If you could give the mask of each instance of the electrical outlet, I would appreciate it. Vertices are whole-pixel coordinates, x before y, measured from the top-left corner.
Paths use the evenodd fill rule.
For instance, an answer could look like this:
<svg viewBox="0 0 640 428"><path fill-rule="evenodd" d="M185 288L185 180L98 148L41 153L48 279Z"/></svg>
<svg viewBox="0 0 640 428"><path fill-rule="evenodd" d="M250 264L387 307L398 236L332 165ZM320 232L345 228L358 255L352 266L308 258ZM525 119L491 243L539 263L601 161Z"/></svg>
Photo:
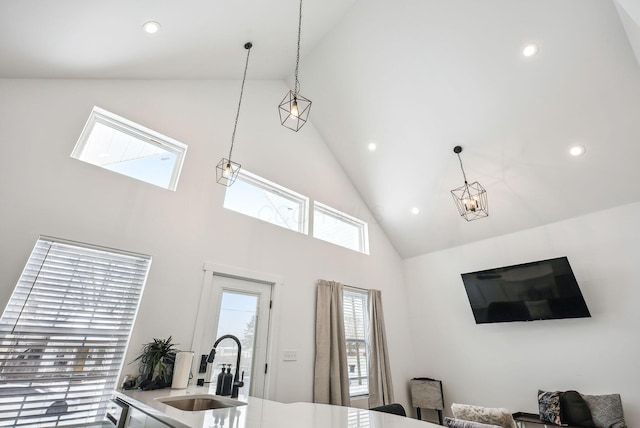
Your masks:
<svg viewBox="0 0 640 428"><path fill-rule="evenodd" d="M202 354L201 357L198 373L206 373L207 369L207 361L208 355Z"/></svg>
<svg viewBox="0 0 640 428"><path fill-rule="evenodd" d="M295 350L284 350L283 353L283 361L296 361L297 359L297 351Z"/></svg>

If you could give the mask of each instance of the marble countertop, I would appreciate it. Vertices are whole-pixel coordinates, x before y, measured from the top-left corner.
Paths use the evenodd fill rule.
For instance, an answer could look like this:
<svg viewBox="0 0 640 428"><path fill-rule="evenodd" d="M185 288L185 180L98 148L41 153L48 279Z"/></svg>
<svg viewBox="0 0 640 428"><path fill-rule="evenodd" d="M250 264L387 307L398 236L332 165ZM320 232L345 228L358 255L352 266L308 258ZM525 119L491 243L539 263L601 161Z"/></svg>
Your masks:
<svg viewBox="0 0 640 428"><path fill-rule="evenodd" d="M182 411L161 402L158 398L188 395L207 394L214 395L214 388L190 386L186 389L164 389L149 391L118 391L115 395L143 411L177 428L288 428L325 428L329 427L342 428L419 428L440 427L432 423L395 415L355 408L302 402L286 404L258 398L240 396L237 400L247 403L247 405L204 411Z"/></svg>

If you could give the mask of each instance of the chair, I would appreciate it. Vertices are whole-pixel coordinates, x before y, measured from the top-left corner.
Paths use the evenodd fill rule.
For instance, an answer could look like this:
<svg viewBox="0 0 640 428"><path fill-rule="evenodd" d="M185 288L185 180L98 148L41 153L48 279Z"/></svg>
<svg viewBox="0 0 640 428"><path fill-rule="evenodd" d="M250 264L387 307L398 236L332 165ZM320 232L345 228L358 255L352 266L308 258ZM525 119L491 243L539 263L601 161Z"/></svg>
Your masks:
<svg viewBox="0 0 640 428"><path fill-rule="evenodd" d="M369 410L387 413L394 414L402 416L406 416L406 412L404 408L401 404L397 403L392 403L394 404L390 404L371 408Z"/></svg>

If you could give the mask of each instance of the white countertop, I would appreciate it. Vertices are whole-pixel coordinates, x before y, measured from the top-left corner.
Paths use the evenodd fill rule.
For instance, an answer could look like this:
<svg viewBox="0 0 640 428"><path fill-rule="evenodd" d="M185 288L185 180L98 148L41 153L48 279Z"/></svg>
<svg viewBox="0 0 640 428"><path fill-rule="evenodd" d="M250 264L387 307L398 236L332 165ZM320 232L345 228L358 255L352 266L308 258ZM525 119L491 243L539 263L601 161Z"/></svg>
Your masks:
<svg viewBox="0 0 640 428"><path fill-rule="evenodd" d="M295 403L287 404L251 397L240 396L237 400L248 403L247 405L206 411L181 411L155 399L163 397L202 394L214 394L214 388L191 386L186 389L175 390L171 389L164 389L149 391L118 391L116 395L143 411L178 428L285 428L289 427L322 428L427 428L440 426L431 423L401 416L355 408L311 403Z"/></svg>

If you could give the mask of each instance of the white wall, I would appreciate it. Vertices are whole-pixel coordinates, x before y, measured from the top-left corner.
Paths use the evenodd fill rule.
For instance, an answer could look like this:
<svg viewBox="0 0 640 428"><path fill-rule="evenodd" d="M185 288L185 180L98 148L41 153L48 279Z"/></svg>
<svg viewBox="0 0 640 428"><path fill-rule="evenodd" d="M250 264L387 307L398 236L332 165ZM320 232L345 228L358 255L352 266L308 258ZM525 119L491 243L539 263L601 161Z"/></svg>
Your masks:
<svg viewBox="0 0 640 428"><path fill-rule="evenodd" d="M640 342L638 338L640 289L638 279L640 230L636 214L640 208L640 202L533 229L405 260L405 277L411 299L412 323L420 357L418 367L423 374L443 380L446 407L455 402L507 408L513 411L537 412L536 390L576 390L588 394L621 393L627 425L640 427ZM524 323L475 324L460 274L485 269L550 258L567 255L593 318L539 321Z"/></svg>
<svg viewBox="0 0 640 428"><path fill-rule="evenodd" d="M233 157L246 169L303 194L370 222L371 256L364 255L222 209L225 188L215 183L215 165L228 152L240 87L240 81L140 81L0 80L0 142L4 156L0 173L0 237L0 305L5 305L37 238L41 234L153 255L153 262L126 361L131 361L146 341L171 335L182 348L189 348L204 274L204 261L283 278L279 341L273 346L280 361L283 349L297 349L298 362L278 362L274 398L284 402L312 400L315 300L315 281L320 278L336 280L355 286L382 289L398 400L407 403L406 382L413 364L401 260L310 123L297 133L280 126L276 107L288 89L281 81L247 81ZM172 192L83 163L69 157L85 122L94 104L187 144L189 148L177 191ZM125 373L135 372L135 366L124 366Z"/></svg>

